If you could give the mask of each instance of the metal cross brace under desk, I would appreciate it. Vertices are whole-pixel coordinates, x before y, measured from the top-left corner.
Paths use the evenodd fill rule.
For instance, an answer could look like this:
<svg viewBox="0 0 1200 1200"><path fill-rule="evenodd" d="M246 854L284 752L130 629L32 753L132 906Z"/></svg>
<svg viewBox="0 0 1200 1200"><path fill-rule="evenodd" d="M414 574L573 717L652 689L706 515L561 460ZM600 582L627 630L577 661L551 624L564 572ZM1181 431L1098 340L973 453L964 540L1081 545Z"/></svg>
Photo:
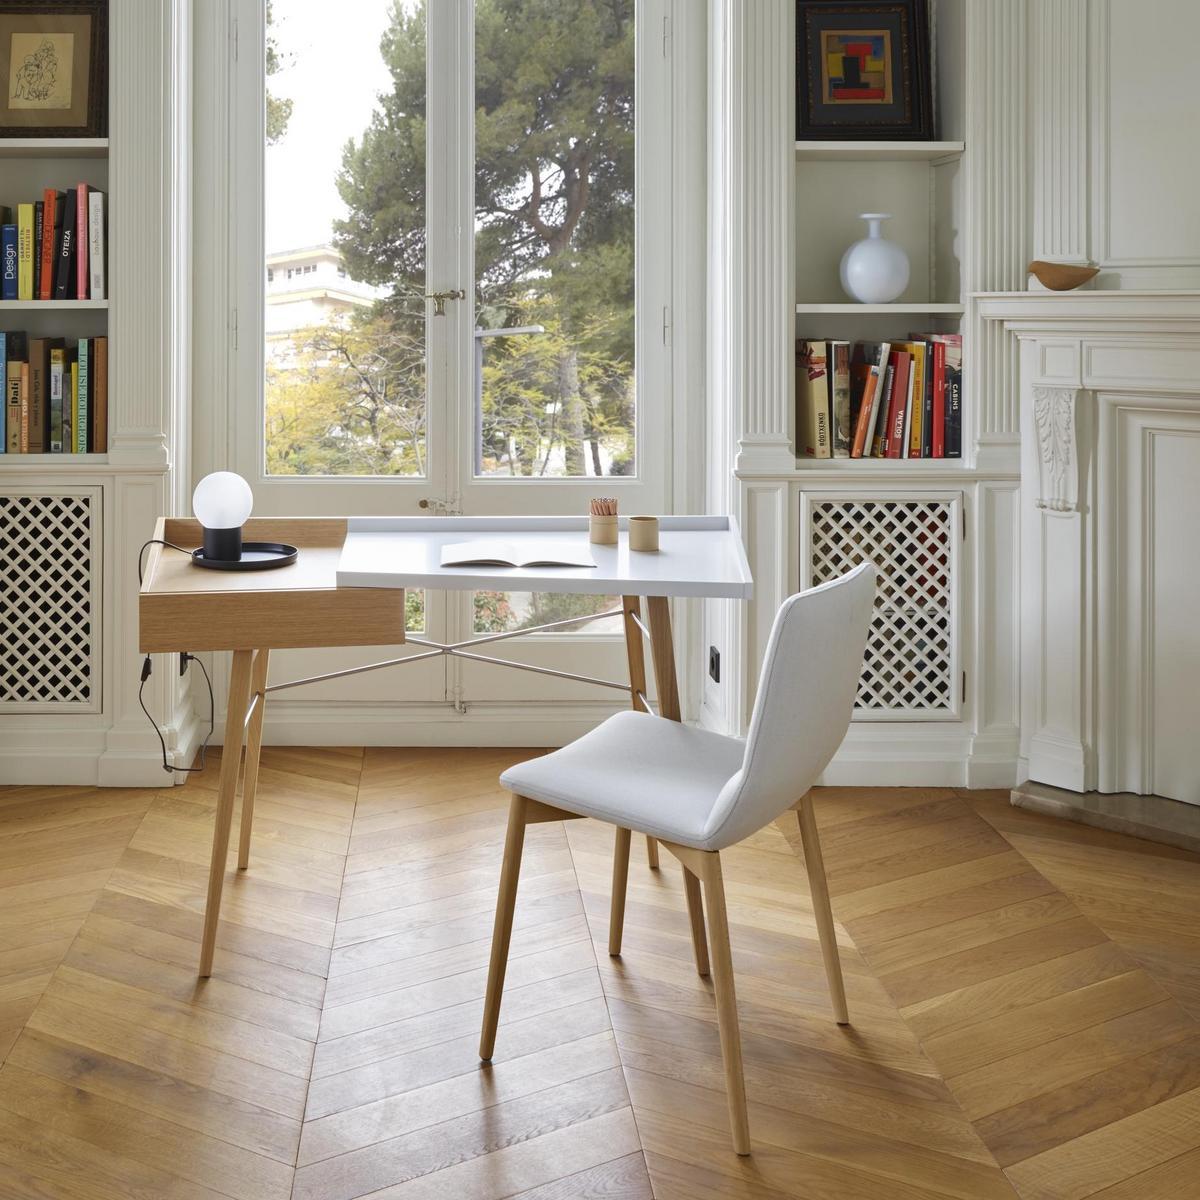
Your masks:
<svg viewBox="0 0 1200 1200"><path fill-rule="evenodd" d="M496 537L517 545L535 538L587 541L588 517L429 517L267 518L246 522L246 539L289 542L301 550L296 564L265 572L213 572L193 567L188 557L156 544L149 557L139 599L139 647L144 654L227 650L232 656L223 751L198 974L210 976L244 741L245 755L237 869L247 869L266 699L271 692L446 655L554 675L624 691L635 710L648 711L644 642L649 640L660 716L681 719L669 605L670 597L749 599L753 583L736 523L730 517L661 517L659 552L630 552L623 518L617 546L588 545L597 567L440 567L441 547L447 543ZM550 591L623 596L620 609L525 630L445 644L404 636L404 588ZM629 681L622 683L496 659L475 652L486 644L619 614L623 617ZM271 649L404 644L423 646L425 652L304 679L266 684ZM185 547L199 545L202 531L194 519L159 519L154 537ZM648 838L650 866L657 866L657 846Z"/></svg>

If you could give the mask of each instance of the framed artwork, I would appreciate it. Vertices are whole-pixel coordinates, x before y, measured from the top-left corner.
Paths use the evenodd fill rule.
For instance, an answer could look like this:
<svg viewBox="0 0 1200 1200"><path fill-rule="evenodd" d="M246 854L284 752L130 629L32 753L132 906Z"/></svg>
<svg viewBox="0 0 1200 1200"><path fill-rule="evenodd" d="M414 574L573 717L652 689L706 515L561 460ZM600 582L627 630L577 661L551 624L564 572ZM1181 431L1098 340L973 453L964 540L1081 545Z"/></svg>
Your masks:
<svg viewBox="0 0 1200 1200"><path fill-rule="evenodd" d="M0 137L101 137L107 134L107 0L68 0L62 3L49 3L44 0L0 0L0 119Z"/></svg>
<svg viewBox="0 0 1200 1200"><path fill-rule="evenodd" d="M797 139L932 140L935 136L931 92L931 41L927 0L796 0L796 33Z"/></svg>

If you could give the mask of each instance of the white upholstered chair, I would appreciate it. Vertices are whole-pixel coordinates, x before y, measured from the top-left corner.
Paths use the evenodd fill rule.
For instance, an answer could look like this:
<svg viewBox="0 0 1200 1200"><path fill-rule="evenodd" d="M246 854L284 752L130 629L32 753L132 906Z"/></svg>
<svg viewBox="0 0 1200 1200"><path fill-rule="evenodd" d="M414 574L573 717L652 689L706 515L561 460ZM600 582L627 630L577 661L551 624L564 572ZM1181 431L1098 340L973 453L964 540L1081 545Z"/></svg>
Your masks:
<svg viewBox="0 0 1200 1200"><path fill-rule="evenodd" d="M641 712L623 712L559 751L510 767L500 782L513 793L498 898L480 1048L483 1061L493 1056L526 824L589 816L616 825L609 953L620 954L631 831L654 836L678 858L683 868L697 968L701 975L709 974L709 943L734 1146L738 1154L749 1154L750 1146L738 1023L720 853L796 807L830 993L837 1022L849 1021L818 835L808 791L845 737L861 668L875 589L875 568L867 562L840 578L787 599L778 612L768 644L748 736L742 741ZM706 944L700 885L707 902L710 933Z"/></svg>

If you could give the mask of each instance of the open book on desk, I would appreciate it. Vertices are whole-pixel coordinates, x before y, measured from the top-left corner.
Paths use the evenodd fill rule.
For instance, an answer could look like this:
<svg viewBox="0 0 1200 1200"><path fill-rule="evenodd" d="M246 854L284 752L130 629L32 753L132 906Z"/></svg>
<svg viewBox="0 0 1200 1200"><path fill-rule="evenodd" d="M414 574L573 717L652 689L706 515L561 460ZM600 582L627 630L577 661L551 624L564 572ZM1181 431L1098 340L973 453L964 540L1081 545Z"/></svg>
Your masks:
<svg viewBox="0 0 1200 1200"><path fill-rule="evenodd" d="M479 540L443 545L440 554L440 566L455 567L478 565L522 568L541 567L595 567L596 563L588 550L567 541L540 540L517 543L494 539Z"/></svg>

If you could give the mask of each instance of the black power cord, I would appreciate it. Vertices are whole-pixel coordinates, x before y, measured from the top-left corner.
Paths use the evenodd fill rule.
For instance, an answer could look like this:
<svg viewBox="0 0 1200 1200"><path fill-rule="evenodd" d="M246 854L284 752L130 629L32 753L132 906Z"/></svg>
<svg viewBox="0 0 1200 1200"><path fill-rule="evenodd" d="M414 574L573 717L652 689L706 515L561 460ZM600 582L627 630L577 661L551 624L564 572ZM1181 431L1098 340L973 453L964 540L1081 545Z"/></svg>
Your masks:
<svg viewBox="0 0 1200 1200"><path fill-rule="evenodd" d="M163 770L169 774L201 772L205 769L207 749L215 727L215 711L214 692L211 679L203 661L188 652L181 655L183 663L195 662L203 673L207 685L210 711L208 731L200 749L198 765L191 767L177 767L170 764L165 739L160 728L144 702L144 687L152 672L152 657L147 654L142 665L138 695L139 705L154 729L161 745ZM189 555L191 551L161 539L150 539L141 546L138 557L138 570L139 588L143 582L143 562L146 549L152 545L159 544Z"/></svg>

